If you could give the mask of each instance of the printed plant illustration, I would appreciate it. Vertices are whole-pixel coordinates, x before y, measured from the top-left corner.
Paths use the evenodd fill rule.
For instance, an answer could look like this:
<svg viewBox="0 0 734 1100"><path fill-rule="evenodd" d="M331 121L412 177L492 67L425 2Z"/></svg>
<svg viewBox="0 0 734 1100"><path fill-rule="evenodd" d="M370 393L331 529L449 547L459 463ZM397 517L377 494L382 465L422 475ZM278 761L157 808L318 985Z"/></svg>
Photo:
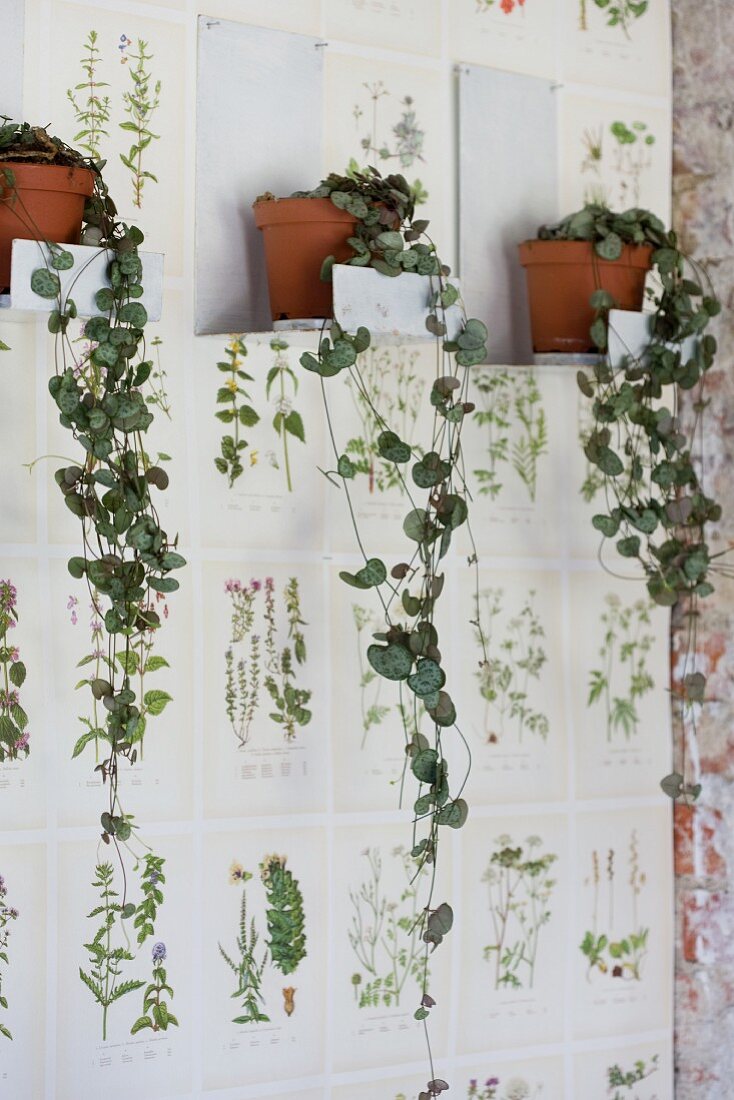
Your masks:
<svg viewBox="0 0 734 1100"><path fill-rule="evenodd" d="M143 1012L132 1025L132 1034L149 1026L155 1031L166 1030L169 1025L177 1026L178 1022L170 1012L162 993L173 999L173 992L161 965L166 956L165 944L158 942L152 950L153 978L151 984L141 979L124 977L136 960L126 922L132 919L138 948L150 938L154 937L158 910L163 903L164 868L165 860L149 851L135 863L135 870L140 872L141 901L136 905L131 901L122 902L115 886L113 866L109 863L97 863L93 885L99 893L100 902L87 916L99 924L93 940L83 945L89 956L88 970L79 969L80 977L102 1009L102 1040L107 1038L109 1007L128 994L144 987ZM131 827L121 820L116 827L116 837L124 844L130 839Z"/></svg>
<svg viewBox="0 0 734 1100"><path fill-rule="evenodd" d="M619 207L624 208L639 205L642 179L644 175L652 166L652 156L650 151L656 140L646 124L640 121L633 121L630 125L618 120L611 123L610 130L615 142L613 146L613 170L619 178Z"/></svg>
<svg viewBox="0 0 734 1100"><path fill-rule="evenodd" d="M607 1094L610 1100L642 1100L641 1094L637 1092L636 1086L657 1072L659 1068L659 1057L656 1053L648 1063L641 1059L636 1061L632 1069L624 1071L617 1063L607 1069L608 1085ZM634 1096L630 1095L634 1092Z"/></svg>
<svg viewBox="0 0 734 1100"><path fill-rule="evenodd" d="M275 414L273 420L273 428L280 442L288 492L293 492L293 484L291 466L289 455L289 437L293 437L305 444L305 431L301 415L293 406L294 399L298 392L298 379L285 354L289 345L281 339L273 339L270 345L276 356L273 366L269 369L266 380L266 399L271 400L271 393L275 390ZM272 460L275 467L279 469L279 464L273 453Z"/></svg>
<svg viewBox="0 0 734 1100"><path fill-rule="evenodd" d="M380 118L380 109L384 100L394 103L394 97L381 80L371 84L366 82L362 86L369 96L369 105L366 112L363 99L355 103L352 112L357 130L361 133L360 142L363 162L376 164L396 161L395 171L402 172L414 166L416 162L424 162L423 150L425 138L425 130L421 128L412 96L406 95L400 101L401 115L388 133ZM424 203L428 197L419 178L410 183L415 204ZM363 170L354 157L349 164L349 173Z"/></svg>
<svg viewBox="0 0 734 1100"><path fill-rule="evenodd" d="M354 954L365 973L355 972L351 978L356 1002L360 1008L383 1006L398 1007L401 1003L401 996L408 982L420 988L423 975L424 962L419 927L419 892L421 879L429 872L425 864L416 873L409 852L398 846L392 852L391 858L399 863L405 881L397 898L388 898L384 890L382 856L379 848L366 848L362 854L368 865L367 875L356 890L350 889L349 894L353 911L348 936Z"/></svg>
<svg viewBox="0 0 734 1100"><path fill-rule="evenodd" d="M591 852L592 871L584 884L592 890L592 928L584 934L580 949L587 961L587 980L591 982L596 975L626 981L641 981L648 945L649 930L640 924L638 911L640 895L647 882L646 874L640 868L638 835L636 830L631 830L627 861L628 867L623 886L623 904L619 906L616 863L617 853L609 847L602 872L601 865L602 854L596 849ZM617 934L621 927L623 934Z"/></svg>
<svg viewBox="0 0 734 1100"><path fill-rule="evenodd" d="M364 355L360 376L349 375L345 383L349 388L360 423L360 434L347 441L345 452L352 460L356 472L368 476L370 494L397 489L402 495L404 486L395 464L380 455L379 438L386 421L394 425L402 438L412 445L426 384L425 379L416 368L418 354L402 348L395 349L384 348L370 350ZM415 454L421 455L420 448L415 447Z"/></svg>
<svg viewBox="0 0 734 1100"><path fill-rule="evenodd" d="M149 688L150 675L170 665L165 658L153 652L155 635L163 620L168 620L169 610L165 594L157 592L141 610L141 619L149 626L141 628L134 645L117 654L116 660L121 671L137 683L140 712L138 724L128 738L130 746L138 746L141 761L144 755L144 739L149 719L160 715L173 697L167 692L157 688ZM90 687L111 669L111 661L103 646L103 622L98 593L93 588L89 610L90 649L77 663L77 668L88 667L91 673L76 684L77 689ZM93 742L97 759L100 739L110 744L111 735L99 710L99 701L92 690L92 713L78 718L85 730L74 745L72 758L79 756L87 745ZM67 604L72 624L78 625L78 598L70 594Z"/></svg>
<svg viewBox="0 0 734 1100"><path fill-rule="evenodd" d="M130 41L123 35L121 49L121 61L128 64L131 88L123 94L124 111L128 118L119 124L121 129L133 134L132 143L127 154L120 153L120 159L129 171L132 179L133 203L139 209L143 204L143 192L146 180L158 182L157 177L143 167L143 153L155 141L161 136L153 132L151 128L153 117L160 104L161 81L153 78L147 67L147 63L153 60L153 54L148 52L148 43L141 39L137 39L137 53L128 50Z"/></svg>
<svg viewBox="0 0 734 1100"><path fill-rule="evenodd" d="M0 1007L4 1012L8 1011L8 1001L3 991L3 985L5 974L5 969L9 964L8 946L12 928L12 924L19 916L18 910L7 903L8 888L4 877L0 874ZM0 1018L0 1034L11 1041L13 1036L6 1024Z"/></svg>
<svg viewBox="0 0 734 1100"><path fill-rule="evenodd" d="M313 715L306 705L310 701L312 690L295 686L297 667L305 663L307 655L305 638L301 628L306 625L301 617L299 585L296 577L289 578L284 588L284 598L288 629L288 644L278 647L275 602L275 590L273 578L267 577L264 586L266 627L264 640L265 666L264 684L276 709L269 714L270 719L282 727L285 739L290 742L295 739L298 727L306 726Z"/></svg>
<svg viewBox="0 0 734 1100"><path fill-rule="evenodd" d="M148 1028L155 1032L167 1030L169 1026L178 1026L178 1020L170 1011L165 996L173 997L173 991L167 983L167 975L163 964L168 956L164 942L156 942L151 951L152 965L152 979L145 988L143 999L143 1014L136 1020L131 1029L131 1035Z"/></svg>
<svg viewBox="0 0 734 1100"><path fill-rule="evenodd" d="M167 389L167 372L161 361L160 349L163 344L162 339L156 335L151 341L151 345L155 350L156 360L147 381L152 392L145 398L147 404L156 406L171 420L171 404Z"/></svg>
<svg viewBox="0 0 734 1100"><path fill-rule="evenodd" d="M492 965L494 988L533 989L542 930L551 918L550 902L556 882L550 875L550 870L558 856L549 852L541 853L542 839L533 835L516 847L511 836L504 834L496 839L493 852L482 880L487 884L489 905L491 941L484 949L484 959Z"/></svg>
<svg viewBox="0 0 734 1100"><path fill-rule="evenodd" d="M101 52L97 44L98 36L96 30L90 30L82 47L83 53L81 65L85 78L72 89L67 89L67 98L72 105L79 130L74 136L73 143L86 150L94 160L100 159L101 155L100 145L102 138L110 137L106 128L110 120L111 108L109 96L102 90L108 88L109 84L99 79L98 71L102 58Z"/></svg>
<svg viewBox="0 0 734 1100"><path fill-rule="evenodd" d="M265 915L269 939L261 957L258 948L260 937L255 916L248 921L247 883L254 878L239 862L233 862L229 871L229 883L242 886L238 934L236 939L237 953L227 954L220 942L218 951L237 978L237 987L231 997L241 1001L243 1012L231 1022L238 1024L269 1022L262 990L263 978L269 965L284 976L294 973L307 953L303 898L298 882L286 865L287 856L265 855L259 865L260 878L264 891L266 903ZM295 987L287 986L282 989L284 1014L289 1018L295 1011Z"/></svg>
<svg viewBox="0 0 734 1100"><path fill-rule="evenodd" d="M656 145L656 139L645 122L635 120L628 124L621 120L615 120L608 126L608 133L601 124L596 130L586 129L582 136L583 155L580 167L582 174L592 178L584 189L584 202L623 208L639 205L643 182L653 163L651 150ZM605 158L605 140L611 143L611 158Z"/></svg>
<svg viewBox="0 0 734 1100"><path fill-rule="evenodd" d="M236 977L237 986L231 997L242 1002L242 1012L231 1021L236 1024L246 1024L256 1022L269 1022L269 1018L261 1009L264 1005L264 999L261 991L263 974L267 963L268 955L266 948L259 963L256 958L259 939L254 916L248 924L246 883L252 878L252 874L246 871L235 862L230 869L230 883L235 884L242 883L242 891L240 907L239 929L236 941L237 953L236 962L219 943L219 952Z"/></svg>
<svg viewBox="0 0 734 1100"><path fill-rule="evenodd" d="M503 1084L497 1076L492 1076L485 1081L483 1085L476 1079L470 1081L467 1093L467 1100L530 1100L541 1096L543 1091L542 1084L533 1088L524 1077L516 1076L507 1079Z"/></svg>
<svg viewBox="0 0 734 1100"><path fill-rule="evenodd" d="M504 591L497 588L489 588L477 594L475 601L476 616L473 621L477 643L482 651L483 658L476 673L480 693L484 701L484 730L487 743L496 744L511 735L522 745L525 732L548 738L549 721L546 714L530 705L529 694L532 682L540 685L547 659L544 647L545 632L534 605L536 593L530 589L519 613L508 621L503 637L498 637L498 621L503 609Z"/></svg>
<svg viewBox="0 0 734 1100"><path fill-rule="evenodd" d="M524 486L531 503L536 499L539 460L548 452L547 425L540 391L532 371L515 372L482 370L474 381L479 396L478 407L474 414L475 423L485 431L487 466L473 471L479 485L479 492L495 499L502 489L501 468L507 464L513 469Z"/></svg>
<svg viewBox="0 0 734 1100"><path fill-rule="evenodd" d="M260 875L266 891L268 907L266 913L269 940L268 945L272 964L285 975L293 973L306 955L305 919L303 905L303 899L298 882L286 866L286 856L271 855L265 857L260 865ZM291 1013L293 1010L293 990L291 990Z"/></svg>
<svg viewBox="0 0 734 1100"><path fill-rule="evenodd" d="M255 617L255 599L263 584L258 580L252 580L246 587L238 579L230 579L225 584L225 593L229 596L231 604L231 629L230 644L225 653L225 674L226 678L225 697L227 715L240 749L249 741L252 723L258 708L261 679L261 655L259 634L253 632Z"/></svg>
<svg viewBox="0 0 734 1100"><path fill-rule="evenodd" d="M626 607L615 593L609 593L605 599L606 609L600 617L604 628L604 638L598 654L601 667L590 670L587 706L600 706L604 709L607 741L611 742L620 733L628 742L638 731L639 724L638 701L654 689L655 683L646 664L654 639L651 626L652 604L641 598Z"/></svg>
<svg viewBox="0 0 734 1100"><path fill-rule="evenodd" d="M127 945L129 941L126 936L122 924L123 920L134 915L135 907L132 902L123 907L118 900L119 894L114 888L114 873L111 863L97 864L93 886L99 891L100 903L88 915L89 919L102 918L92 941L84 946L89 955L89 972L79 969L80 977L102 1009L102 1040L107 1040L108 1011L110 1006L126 995L144 987L144 981L137 979L123 980L124 964L134 961L135 957Z"/></svg>
<svg viewBox="0 0 734 1100"><path fill-rule="evenodd" d="M606 15L606 26L611 27L619 27L623 32L626 38L631 39L631 30L636 20L640 19L647 12L649 5L649 0L593 0L593 4ZM584 22L582 29L587 29Z"/></svg>
<svg viewBox="0 0 734 1100"><path fill-rule="evenodd" d="M584 502L591 503L604 486L604 476L597 466L585 459L584 479L579 490ZM594 424L593 415L588 402L579 400L578 413L578 438L582 454L590 436L594 430Z"/></svg>
<svg viewBox="0 0 734 1100"><path fill-rule="evenodd" d="M253 377L243 370L242 363L247 354L247 349L242 337L232 336L225 350L226 361L217 362L217 370L229 376L217 391L217 403L226 406L215 413L216 417L224 423L233 425L231 434L223 435L220 446L221 454L213 459L217 470L227 477L230 489L244 471L241 456L248 444L240 435L240 427L251 427L259 422L260 416L249 403L250 396L240 383L253 381Z"/></svg>
<svg viewBox="0 0 734 1100"><path fill-rule="evenodd" d="M377 615L365 608L353 603L352 612L356 633L356 648L359 670L360 707L362 731L360 748L364 750L368 735L373 727L379 726L392 707L379 702L384 684L383 681L371 667L366 664L364 656L363 633L366 629L372 634L378 627Z"/></svg>
<svg viewBox="0 0 734 1100"><path fill-rule="evenodd" d="M20 689L26 680L26 666L20 658L19 647L12 644L10 633L18 624L17 590L10 580L0 580L0 763L17 760L20 756L27 757L29 753L28 717L20 702Z"/></svg>
<svg viewBox="0 0 734 1100"><path fill-rule="evenodd" d="M514 12L524 15L526 0L476 0L477 8L477 12L485 12L497 7L500 11L506 15L510 15Z"/></svg>

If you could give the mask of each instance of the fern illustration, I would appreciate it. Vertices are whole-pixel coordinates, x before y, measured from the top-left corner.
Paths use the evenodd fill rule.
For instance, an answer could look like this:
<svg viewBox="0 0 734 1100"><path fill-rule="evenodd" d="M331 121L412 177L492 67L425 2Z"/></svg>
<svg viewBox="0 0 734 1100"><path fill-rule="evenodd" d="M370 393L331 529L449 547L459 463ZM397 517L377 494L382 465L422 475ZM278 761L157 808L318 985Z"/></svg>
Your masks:
<svg viewBox="0 0 734 1100"><path fill-rule="evenodd" d="M273 965L285 975L292 974L306 955L305 921L302 895L298 882L286 867L286 857L273 855L266 857L260 865L260 873L266 891L269 907L266 913L269 937L268 945Z"/></svg>

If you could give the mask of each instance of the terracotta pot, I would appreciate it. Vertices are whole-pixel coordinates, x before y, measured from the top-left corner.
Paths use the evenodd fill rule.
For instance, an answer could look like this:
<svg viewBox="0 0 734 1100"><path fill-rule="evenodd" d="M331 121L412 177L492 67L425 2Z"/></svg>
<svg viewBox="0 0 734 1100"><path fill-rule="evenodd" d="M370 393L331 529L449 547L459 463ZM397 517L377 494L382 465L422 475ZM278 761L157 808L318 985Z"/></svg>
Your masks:
<svg viewBox="0 0 734 1100"><path fill-rule="evenodd" d="M94 173L86 168L49 165L25 164L21 162L0 162L0 200L7 197L9 201L0 201L0 289L10 287L11 246L13 239L44 240L60 244L79 244L85 200L93 193ZM15 176L16 197L6 183L1 170L6 168L11 169Z"/></svg>
<svg viewBox="0 0 734 1100"><path fill-rule="evenodd" d="M598 257L591 242L530 240L519 245L520 262L525 269L529 302L533 347L536 352L585 353L595 350L589 332L594 319L594 311L588 302L595 289L604 289L612 295L619 309L639 311L642 307L646 274L651 266L652 247L648 245L625 245L618 261L605 261Z"/></svg>
<svg viewBox="0 0 734 1100"><path fill-rule="evenodd" d="M357 221L353 216L336 208L328 198L288 198L254 203L255 223L263 233L272 319L330 318L332 314L332 286L320 280L322 262L332 254L337 262L345 262L354 254L346 241L353 233Z"/></svg>

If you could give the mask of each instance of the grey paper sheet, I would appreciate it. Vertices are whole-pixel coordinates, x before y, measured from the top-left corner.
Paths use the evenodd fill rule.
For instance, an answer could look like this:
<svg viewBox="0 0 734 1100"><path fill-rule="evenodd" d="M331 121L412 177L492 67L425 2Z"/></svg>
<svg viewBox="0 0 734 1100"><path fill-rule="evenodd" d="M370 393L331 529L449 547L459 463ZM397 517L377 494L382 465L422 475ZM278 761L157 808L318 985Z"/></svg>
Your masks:
<svg viewBox="0 0 734 1100"><path fill-rule="evenodd" d="M321 177L323 52L315 38L204 17L199 18L198 49L196 189L195 334L265 331L271 329L261 236L254 223L251 205L256 196L268 190L283 196L315 185Z"/></svg>
<svg viewBox="0 0 734 1100"><path fill-rule="evenodd" d="M462 66L459 75L459 158L460 274L468 313L485 321L489 330L489 361L504 364L525 364L533 362L524 274L517 257L517 244L535 233L539 225L558 217L556 96L551 81L475 66Z"/></svg>

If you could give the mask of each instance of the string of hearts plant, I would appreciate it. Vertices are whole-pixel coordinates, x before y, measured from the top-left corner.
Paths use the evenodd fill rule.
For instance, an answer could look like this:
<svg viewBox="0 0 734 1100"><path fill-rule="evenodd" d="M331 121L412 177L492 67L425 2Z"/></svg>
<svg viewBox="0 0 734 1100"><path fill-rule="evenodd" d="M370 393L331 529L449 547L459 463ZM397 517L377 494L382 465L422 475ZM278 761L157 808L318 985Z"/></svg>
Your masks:
<svg viewBox="0 0 734 1100"><path fill-rule="evenodd" d="M469 368L485 360L487 330L480 320L464 319L454 340L448 336L447 309L459 302L458 290L448 281L449 269L443 264L427 231L429 222L414 218L414 201L409 184L401 174L384 177L372 168L345 176L332 174L307 196L330 199L337 208L351 213L357 221L349 243L354 253L348 264L372 267L390 278L409 272L431 277L432 295L425 326L436 339L436 373L428 396L434 414L431 438L413 446L403 440L375 406L363 376L359 358L371 344L370 330L360 325L352 335L335 322L321 340L316 355L305 351L300 360L303 367L319 375L337 470L326 475L344 490L363 564L356 573L341 572L342 580L356 589L376 589L384 615L384 626L366 652L369 664L380 677L399 685L407 765L418 786L411 827L415 877L429 867L427 893L417 919L424 947L421 998L415 1017L425 1028L432 1077L420 1100L440 1095L449 1085L435 1077L427 1021L435 1001L429 991L429 957L453 926L453 910L446 900L437 904L434 895L442 829L463 827L469 810L462 795L467 778L451 788L443 738L452 728L471 755L457 722L456 708L448 691L435 612L444 587L443 562L457 528L468 524L469 509L461 442L464 419L475 408L467 399ZM358 470L335 438L325 381L345 374L379 428L377 442L380 458L393 465L408 504L403 526L407 542L405 558L390 568L379 558L369 556L359 530L349 488ZM421 708L425 708L432 727L428 735L419 731ZM334 257L325 257L321 277L329 279Z"/></svg>
<svg viewBox="0 0 734 1100"><path fill-rule="evenodd" d="M135 916L137 908L129 899L125 856L143 857L131 844L149 851L140 838L132 815L123 811L118 788L120 763L137 761L136 736L142 717L142 701L135 696L134 659L142 642L148 654L151 635L161 626L154 596L174 592L180 585L171 573L186 564L161 526L153 493L167 489L169 475L149 458L144 440L155 418L143 389L155 366L146 354L145 329L148 317L142 302L142 263L137 250L144 240L140 230L119 221L99 165L38 129L9 122L0 128L0 150L7 161L17 146L27 162L36 141L41 143L47 164L49 145L54 146L58 163L88 168L94 175L94 190L84 212L85 239L94 238L102 248L90 251L90 262L101 267L95 314L84 324L84 341L71 339L70 326L78 314L73 298L74 278L65 292L58 274L74 267L73 253L44 239L28 212L11 168L0 165L0 201L9 205L29 236L39 241L40 266L31 274L32 291L53 303L47 326L54 337L54 372L48 387L59 412L59 420L78 448L78 460L56 470L55 479L68 509L80 522L81 552L69 559L68 570L75 579L86 579L91 599L102 612L105 648L104 675L90 679L91 693L104 709L103 728L90 730L84 736L107 744L108 755L95 766L106 787L106 806L101 815L101 840L115 850L122 879L122 890L114 891L112 865L98 860L95 882L103 900L93 915L103 915L103 927L88 947L94 968L108 977L128 960L109 945L112 926ZM109 981L87 983L107 1012L110 990Z"/></svg>
<svg viewBox="0 0 734 1100"><path fill-rule="evenodd" d="M712 575L731 575L731 567L720 561L725 551L713 553L708 545L710 527L721 518L721 505L706 493L703 477L707 373L713 368L717 345L707 328L721 309L705 273L680 247L675 233L649 212L635 208L618 215L601 206L589 206L556 225L540 230L541 238L593 241L595 255L606 261L617 261L625 244L651 245L654 286L647 291L650 305L648 343L640 355L630 354L613 363L608 353L610 313L615 301L599 284L590 301L596 313L590 335L601 356L593 370L577 372L581 393L592 402L593 425L583 444L587 460L600 471L608 507L591 520L604 539L615 539L618 554L639 563L651 598L660 606L675 607L688 623L677 699L683 730L688 722L695 739L697 709L704 702L706 679L696 667L698 601L713 593ZM697 799L701 786L686 777L685 738L681 769L662 779L663 790L673 798ZM681 392L690 392L693 399L682 406Z"/></svg>

